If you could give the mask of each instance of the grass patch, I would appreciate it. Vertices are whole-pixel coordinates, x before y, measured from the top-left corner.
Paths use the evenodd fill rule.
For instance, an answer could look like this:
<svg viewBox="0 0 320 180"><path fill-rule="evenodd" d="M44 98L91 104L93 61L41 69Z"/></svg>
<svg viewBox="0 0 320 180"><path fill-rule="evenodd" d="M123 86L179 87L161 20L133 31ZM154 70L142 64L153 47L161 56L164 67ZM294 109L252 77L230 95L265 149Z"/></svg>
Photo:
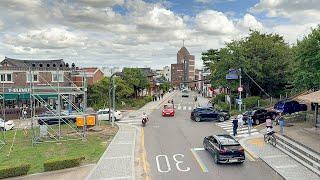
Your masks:
<svg viewBox="0 0 320 180"><path fill-rule="evenodd" d="M114 136L118 129L117 127L112 127L108 122L102 122L101 125L102 131L97 132L89 131L87 134L87 140L83 141L81 139L57 142L45 142L32 146L31 140L32 136L32 131L28 129L26 135L23 130L17 130L16 138L14 142L12 151L9 157L8 155L9 151L14 135L14 130L9 131L5 133L6 138L6 145L1 149L0 158L0 167L8 167L13 166L17 164L21 164L30 163L31 165L30 169L28 174L31 174L44 171L43 165L45 161L52 159L62 159L70 157L82 157L86 158L82 161L82 164L96 163L99 159ZM62 125L62 132L64 136L63 140L67 138L74 137L80 137L72 131L66 125ZM53 125L53 129L57 129L57 127ZM36 127L35 132L40 131ZM49 140L50 138L46 139Z"/></svg>

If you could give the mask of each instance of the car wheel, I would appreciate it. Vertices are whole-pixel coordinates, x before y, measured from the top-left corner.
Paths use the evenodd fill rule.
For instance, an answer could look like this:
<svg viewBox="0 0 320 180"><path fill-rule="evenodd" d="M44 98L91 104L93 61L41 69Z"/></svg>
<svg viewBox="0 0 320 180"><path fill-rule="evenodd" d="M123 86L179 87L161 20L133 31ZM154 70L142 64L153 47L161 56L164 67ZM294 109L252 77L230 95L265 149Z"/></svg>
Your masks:
<svg viewBox="0 0 320 180"><path fill-rule="evenodd" d="M195 120L196 122L200 122L201 120L201 118L200 117L196 117Z"/></svg>
<svg viewBox="0 0 320 180"><path fill-rule="evenodd" d="M225 118L223 116L219 116L218 118L219 122L221 122L225 121Z"/></svg>
<svg viewBox="0 0 320 180"><path fill-rule="evenodd" d="M216 153L214 156L214 162L215 164L219 164L218 155Z"/></svg>
<svg viewBox="0 0 320 180"><path fill-rule="evenodd" d="M259 125L260 123L259 119L256 119L255 122L256 125Z"/></svg>

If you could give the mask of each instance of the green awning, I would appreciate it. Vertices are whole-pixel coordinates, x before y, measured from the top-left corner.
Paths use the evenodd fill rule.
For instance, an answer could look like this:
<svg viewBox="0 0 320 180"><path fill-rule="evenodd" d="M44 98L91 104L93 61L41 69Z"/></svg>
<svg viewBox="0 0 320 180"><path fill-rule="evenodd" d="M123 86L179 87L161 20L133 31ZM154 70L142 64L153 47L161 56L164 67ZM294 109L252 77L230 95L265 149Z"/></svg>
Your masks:
<svg viewBox="0 0 320 180"><path fill-rule="evenodd" d="M3 95L2 93L1 96L3 96L5 100L29 100L30 98L30 93L21 93L23 94L15 93L6 93ZM42 99L44 100L51 99L57 99L58 95L56 94L40 94L42 95L38 95L34 96L38 99Z"/></svg>

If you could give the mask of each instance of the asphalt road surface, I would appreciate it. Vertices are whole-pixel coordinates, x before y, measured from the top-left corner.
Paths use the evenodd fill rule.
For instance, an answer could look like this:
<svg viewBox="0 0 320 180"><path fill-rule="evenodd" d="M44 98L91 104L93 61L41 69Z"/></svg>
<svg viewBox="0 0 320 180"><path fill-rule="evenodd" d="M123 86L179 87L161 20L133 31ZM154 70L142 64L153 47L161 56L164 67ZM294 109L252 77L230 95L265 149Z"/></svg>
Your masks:
<svg viewBox="0 0 320 180"><path fill-rule="evenodd" d="M195 105L192 92L189 98L182 98L180 91L174 98L176 113L174 117L161 117L161 108L154 111L149 115L150 121L144 129L145 144L145 148L147 155L148 172L150 180L212 180L216 179L223 180L270 180L282 179L275 171L259 159L255 159L248 155L244 164L214 164L213 159L207 151L203 150L202 140L206 136L221 133L226 133L223 129L215 125L215 122L202 122L198 123L190 120L190 114Z"/></svg>

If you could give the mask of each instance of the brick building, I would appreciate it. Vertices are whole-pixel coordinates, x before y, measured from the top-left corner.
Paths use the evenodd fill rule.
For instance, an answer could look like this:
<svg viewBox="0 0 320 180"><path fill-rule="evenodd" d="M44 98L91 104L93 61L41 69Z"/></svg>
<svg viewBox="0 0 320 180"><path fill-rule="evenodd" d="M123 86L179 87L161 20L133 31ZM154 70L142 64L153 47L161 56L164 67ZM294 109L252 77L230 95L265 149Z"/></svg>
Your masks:
<svg viewBox="0 0 320 180"><path fill-rule="evenodd" d="M78 86L82 86L83 78L86 77L87 83L88 85L92 85L101 80L104 78L104 73L98 68L94 67L91 67L87 68L83 68L79 69L79 73L75 75L72 75L72 79L74 83Z"/></svg>
<svg viewBox="0 0 320 180"><path fill-rule="evenodd" d="M187 87L193 89L195 88L195 83L191 82L194 80L195 76L195 56L190 54L188 50L184 46L178 51L177 56L177 64L171 64L171 82L173 86L178 87Z"/></svg>
<svg viewBox="0 0 320 180"><path fill-rule="evenodd" d="M5 57L5 59L0 62L0 80L1 85L0 92L0 97L4 102L1 106L1 108L11 109L16 108L30 107L30 97L31 89L33 94L37 94L37 98L41 100L41 102L36 102L36 106L39 107L45 105L50 105L54 106L56 102L58 96L55 87L62 87L58 90L62 93L70 91L70 87L72 86L71 77L75 69L75 65L73 64L70 66L61 59L53 60L22 60Z"/></svg>

